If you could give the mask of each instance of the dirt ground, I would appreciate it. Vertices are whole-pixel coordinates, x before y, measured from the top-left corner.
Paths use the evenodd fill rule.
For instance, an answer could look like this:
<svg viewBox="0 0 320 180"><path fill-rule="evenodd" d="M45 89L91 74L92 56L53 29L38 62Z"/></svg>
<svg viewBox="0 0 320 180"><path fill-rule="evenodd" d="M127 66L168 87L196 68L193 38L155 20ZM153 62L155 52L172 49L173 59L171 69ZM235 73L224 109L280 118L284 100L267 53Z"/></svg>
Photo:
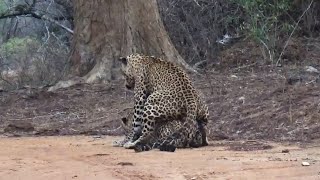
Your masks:
<svg viewBox="0 0 320 180"><path fill-rule="evenodd" d="M107 85L101 84L81 84L52 92L48 92L48 87L27 87L11 91L0 90L0 135L4 137L0 138L0 179L146 179L289 179L320 179L319 147L320 131L320 73L307 71L306 67L311 66L320 71L320 51L307 45L308 51L299 51L294 49L287 52L295 52L287 59L306 59L302 62L294 61L282 66L276 67L260 63L261 55L260 50L256 46L249 43L237 45L221 53L219 64L212 64L199 76L191 76L197 89L202 92L208 105L210 114L208 126L208 136L212 143L211 147L178 150L174 153L167 153L155 151L137 154L132 151L110 146L112 140L123 134L119 120L127 114L126 109L133 107L132 101L133 93L125 89L122 80L116 80ZM301 161L308 161L311 165L307 167L301 167ZM289 153L281 153L284 149L289 149ZM92 135L105 138L91 138Z"/></svg>
<svg viewBox="0 0 320 180"><path fill-rule="evenodd" d="M204 96L210 112L208 130L208 135L211 140L225 139L232 140L260 139L280 142L287 141L296 141L309 142L320 138L320 52L317 48L320 43L320 39L316 39L312 42L302 38L293 40L289 45L283 60L284 65L277 67L272 66L262 58L260 46L249 41L240 42L222 51L218 61L214 61L198 76L191 76L196 87ZM119 120L126 115L125 109L133 107L133 93L125 89L123 80L115 80L108 84L81 84L51 92L47 91L49 87L27 87L11 91L0 90L0 134L8 136L39 136L62 135L123 135ZM319 72L309 72L306 67L311 67Z"/></svg>
<svg viewBox="0 0 320 180"><path fill-rule="evenodd" d="M292 75L291 79L302 78L294 83L288 83L288 79L282 69L270 71L254 69L250 72L235 72L231 71L224 73L212 71L202 77L193 77L195 85L204 95L206 103L208 104L210 113L208 129L208 135L211 140L224 139L232 140L255 139L260 139L278 141L310 141L320 138L320 78L318 74L305 73L302 69L299 75ZM132 92L125 90L122 80L108 86L101 84L82 84L52 92L45 91L47 89L28 88L7 92L0 92L0 134L10 136L75 135L120 135L124 132L120 127L120 118L126 116L125 109L132 108Z"/></svg>
<svg viewBox="0 0 320 180"><path fill-rule="evenodd" d="M295 145L281 145L269 142L264 142L262 147L273 147L271 148L262 148L262 150L246 151L238 151L231 148L236 145L242 144L242 147L250 147L254 144L258 147L253 141L245 143L243 142L213 141L209 147L194 149L178 149L175 153L163 152L154 150L149 152L137 153L131 150L111 146L112 141L122 137L115 137L105 136L101 137L79 136L64 136L60 137L38 137L0 138L0 179L9 179L14 180L22 179L26 180L47 179L120 179L141 180L164 179L187 179L191 180L212 179L320 179L320 146L315 147L309 146L302 147ZM301 162L308 162L311 166L302 166Z"/></svg>

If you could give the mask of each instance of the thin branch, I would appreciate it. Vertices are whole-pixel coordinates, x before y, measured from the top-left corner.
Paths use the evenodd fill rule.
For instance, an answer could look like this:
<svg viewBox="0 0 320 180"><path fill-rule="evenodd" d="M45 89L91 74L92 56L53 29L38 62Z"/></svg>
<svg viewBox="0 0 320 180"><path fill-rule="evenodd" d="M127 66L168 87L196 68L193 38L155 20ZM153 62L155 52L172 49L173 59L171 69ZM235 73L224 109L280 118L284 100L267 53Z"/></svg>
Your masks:
<svg viewBox="0 0 320 180"><path fill-rule="evenodd" d="M30 12L16 12L8 13L10 12L7 12L0 14L0 19L10 18L18 16L30 15Z"/></svg>
<svg viewBox="0 0 320 180"><path fill-rule="evenodd" d="M272 61L273 61L273 57L271 51L268 46L263 40L259 38L259 40L267 50L269 55L269 59Z"/></svg>
<svg viewBox="0 0 320 180"><path fill-rule="evenodd" d="M36 12L34 12L32 8L27 8L25 9L21 9L20 11L16 11L12 12L8 11L4 13L0 14L0 19L9 18L20 16L25 16L30 15L30 16L38 19L42 19L50 22L55 24L70 33L73 34L73 30L72 30L69 28L60 23L54 18L49 17L44 14L40 14ZM16 6L15 10L17 8Z"/></svg>
<svg viewBox="0 0 320 180"><path fill-rule="evenodd" d="M313 3L314 0L312 0L308 6L299 18L295 25L295 26L287 40L283 48L281 53L280 54L278 59L276 63L276 66L278 66L279 62L280 62L285 50L286 49L291 38L299 24L303 17L310 8Z"/></svg>
<svg viewBox="0 0 320 180"><path fill-rule="evenodd" d="M31 15L36 18L46 20L57 25L58 26L64 29L68 32L72 34L74 33L72 29L71 31L71 29L67 27L55 20L51 18L46 16L47 15L41 15L35 12L32 12Z"/></svg>
<svg viewBox="0 0 320 180"><path fill-rule="evenodd" d="M27 12L8 12L0 14L0 19L13 18L13 17L22 16L32 15L32 13L30 12L25 11ZM60 17L56 17L50 18L56 21L67 20L74 20L72 19L74 18L70 17L58 16ZM40 18L36 17L34 18L38 18L38 19Z"/></svg>

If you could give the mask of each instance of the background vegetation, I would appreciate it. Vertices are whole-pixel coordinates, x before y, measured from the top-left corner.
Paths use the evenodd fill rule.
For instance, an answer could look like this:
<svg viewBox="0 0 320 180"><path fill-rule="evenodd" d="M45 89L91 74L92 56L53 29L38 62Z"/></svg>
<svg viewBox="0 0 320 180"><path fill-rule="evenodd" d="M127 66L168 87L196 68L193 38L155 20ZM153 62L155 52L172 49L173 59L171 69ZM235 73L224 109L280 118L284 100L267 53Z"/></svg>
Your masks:
<svg viewBox="0 0 320 180"><path fill-rule="evenodd" d="M319 43L318 39L320 26L320 3L312 0L274 0L270 1L258 0L170 0L166 1L158 1L159 9L166 29L173 43L186 61L195 68L204 68L210 65L219 66L221 51L225 49L232 48L235 43L242 41L250 41L259 46L262 58L253 60L261 64L282 65L289 62L303 60L291 58L286 50L292 39L303 38L312 43L314 47L318 47ZM38 86L52 84L58 81L67 68L72 34L68 29L73 29L73 14L71 1L61 1L57 0L43 1L0 0L0 7L0 81L0 89L16 89L27 85L32 86ZM6 16L9 12L21 13L25 15ZM53 23L47 19L54 20L59 23ZM28 8L33 2L32 8ZM46 14L45 18L39 18Z"/></svg>

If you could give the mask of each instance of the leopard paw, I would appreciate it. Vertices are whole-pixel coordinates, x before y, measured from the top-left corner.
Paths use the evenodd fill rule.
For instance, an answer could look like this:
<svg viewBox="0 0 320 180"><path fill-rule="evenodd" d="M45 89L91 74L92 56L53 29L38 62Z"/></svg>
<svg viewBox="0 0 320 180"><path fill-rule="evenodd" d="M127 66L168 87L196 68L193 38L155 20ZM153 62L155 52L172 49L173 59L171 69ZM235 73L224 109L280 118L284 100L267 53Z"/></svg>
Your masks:
<svg viewBox="0 0 320 180"><path fill-rule="evenodd" d="M135 147L136 143L130 142L126 142L123 146L124 148L129 149L133 149Z"/></svg>
<svg viewBox="0 0 320 180"><path fill-rule="evenodd" d="M141 143L137 143L134 147L135 152L138 152L136 153L140 152L144 151L144 149L143 151L144 147Z"/></svg>

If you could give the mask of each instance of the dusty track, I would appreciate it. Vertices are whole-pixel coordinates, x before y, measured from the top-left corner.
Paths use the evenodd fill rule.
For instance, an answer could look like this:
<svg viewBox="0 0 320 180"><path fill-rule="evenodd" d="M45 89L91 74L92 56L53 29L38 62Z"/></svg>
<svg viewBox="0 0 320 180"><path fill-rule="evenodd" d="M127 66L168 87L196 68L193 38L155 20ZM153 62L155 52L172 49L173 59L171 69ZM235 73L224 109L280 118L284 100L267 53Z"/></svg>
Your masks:
<svg viewBox="0 0 320 180"><path fill-rule="evenodd" d="M31 180L42 179L53 179L57 180L62 179L160 179L268 179L320 179L320 147L313 147L301 148L297 146L284 146L271 143L266 144L272 145L273 149L254 151L233 151L228 149L239 142L211 142L213 145L204 148L196 149L180 149L173 153L160 152L156 150L142 153L135 153L131 150L122 149L122 148L111 147L111 142L121 137L110 137L96 138L85 136L68 136L60 137L55 136L51 137L42 137L0 138L0 179L8 179L13 180L18 179ZM307 161L312 165L305 167L301 165L301 161ZM288 149L290 153L282 153L283 149Z"/></svg>

